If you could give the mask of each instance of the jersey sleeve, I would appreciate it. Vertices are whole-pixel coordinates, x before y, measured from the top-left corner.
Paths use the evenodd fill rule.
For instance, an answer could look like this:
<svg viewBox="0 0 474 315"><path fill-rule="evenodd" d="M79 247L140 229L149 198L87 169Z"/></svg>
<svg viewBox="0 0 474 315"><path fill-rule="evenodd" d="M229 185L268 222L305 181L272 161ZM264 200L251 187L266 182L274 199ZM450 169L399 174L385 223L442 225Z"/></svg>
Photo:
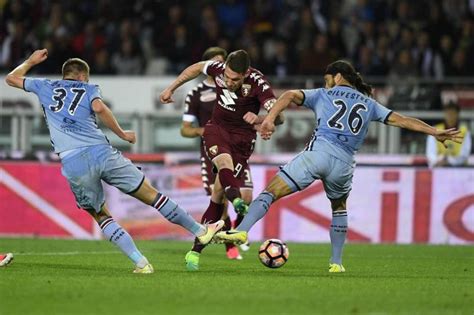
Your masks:
<svg viewBox="0 0 474 315"><path fill-rule="evenodd" d="M187 95L185 99L185 107L183 117L183 121L188 122L196 122L198 118L199 112L199 108L198 99L196 96L195 90L193 88Z"/></svg>
<svg viewBox="0 0 474 315"><path fill-rule="evenodd" d="M319 99L321 92L324 89L319 88L317 89L309 89L301 90L304 96L304 99L301 105L313 110L317 109L316 108L317 103Z"/></svg>
<svg viewBox="0 0 474 315"><path fill-rule="evenodd" d="M95 85L91 86L89 93L90 105L96 99L102 99L101 91L98 85Z"/></svg>
<svg viewBox="0 0 474 315"><path fill-rule="evenodd" d="M36 94L38 94L44 84L46 80L47 79L33 78L24 78L23 87L26 92L32 92Z"/></svg>
<svg viewBox="0 0 474 315"><path fill-rule="evenodd" d="M224 72L225 64L221 62L217 61L209 60L204 65L202 72L207 75L214 77L215 77L223 73Z"/></svg>
<svg viewBox="0 0 474 315"><path fill-rule="evenodd" d="M273 90L271 86L265 78L266 77L262 77L259 79L257 79L257 85L258 99L260 103L264 108L264 109L268 111L272 108L276 101L275 95Z"/></svg>
<svg viewBox="0 0 474 315"><path fill-rule="evenodd" d="M384 123L386 123L389 116L392 112L393 111L389 109L375 101L374 102L374 107L372 113L371 119L372 121L376 121Z"/></svg>

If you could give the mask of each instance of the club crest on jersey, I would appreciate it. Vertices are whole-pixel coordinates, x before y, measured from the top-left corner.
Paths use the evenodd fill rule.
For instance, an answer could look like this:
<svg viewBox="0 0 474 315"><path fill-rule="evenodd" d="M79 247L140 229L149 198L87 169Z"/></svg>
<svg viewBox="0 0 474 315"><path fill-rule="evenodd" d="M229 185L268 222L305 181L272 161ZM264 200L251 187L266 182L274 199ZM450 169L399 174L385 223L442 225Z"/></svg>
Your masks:
<svg viewBox="0 0 474 315"><path fill-rule="evenodd" d="M241 90L242 88L242 95L245 97L249 95L251 90L251 85L249 84L243 84Z"/></svg>
<svg viewBox="0 0 474 315"><path fill-rule="evenodd" d="M218 147L219 146L215 145L209 148L209 150L210 154L214 156L217 155L218 151Z"/></svg>

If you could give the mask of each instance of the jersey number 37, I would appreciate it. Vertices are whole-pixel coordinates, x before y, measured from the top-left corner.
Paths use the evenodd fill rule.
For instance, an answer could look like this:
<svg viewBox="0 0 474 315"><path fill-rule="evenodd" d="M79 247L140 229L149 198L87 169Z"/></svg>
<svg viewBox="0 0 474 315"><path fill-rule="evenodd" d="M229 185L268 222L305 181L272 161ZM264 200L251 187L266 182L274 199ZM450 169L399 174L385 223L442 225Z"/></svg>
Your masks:
<svg viewBox="0 0 474 315"><path fill-rule="evenodd" d="M64 99L66 99L68 92L65 88L57 88L53 90L54 94L51 99L57 103L49 106L50 110L56 113L62 110L65 105ZM68 107L68 111L70 115L74 115L75 112L84 95L85 95L86 90L82 88L73 88L69 91L74 94L73 100Z"/></svg>

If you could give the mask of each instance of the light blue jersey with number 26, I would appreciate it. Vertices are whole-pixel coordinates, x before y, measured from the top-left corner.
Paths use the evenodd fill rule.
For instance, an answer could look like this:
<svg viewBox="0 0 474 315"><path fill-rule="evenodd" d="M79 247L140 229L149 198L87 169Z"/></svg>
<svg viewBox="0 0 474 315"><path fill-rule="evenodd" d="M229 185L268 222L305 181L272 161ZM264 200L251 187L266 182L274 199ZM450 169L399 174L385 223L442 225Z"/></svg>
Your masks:
<svg viewBox="0 0 474 315"><path fill-rule="evenodd" d="M314 145L316 139L323 139L343 149L351 155L355 154L362 144L367 133L370 121L377 121L385 123L391 111L378 103L373 99L348 86L336 86L330 89L322 89L302 90L305 97L303 102L303 106L310 108L316 113L317 123L313 137L306 150L315 150Z"/></svg>
<svg viewBox="0 0 474 315"><path fill-rule="evenodd" d="M93 100L101 97L98 86L79 81L71 80L54 80L30 78L26 78L24 82L24 87L25 91L35 93L40 101L50 133L51 140L55 152L59 153L74 149L101 144L108 144L108 140L103 133L97 126L95 114L92 109L91 105Z"/></svg>

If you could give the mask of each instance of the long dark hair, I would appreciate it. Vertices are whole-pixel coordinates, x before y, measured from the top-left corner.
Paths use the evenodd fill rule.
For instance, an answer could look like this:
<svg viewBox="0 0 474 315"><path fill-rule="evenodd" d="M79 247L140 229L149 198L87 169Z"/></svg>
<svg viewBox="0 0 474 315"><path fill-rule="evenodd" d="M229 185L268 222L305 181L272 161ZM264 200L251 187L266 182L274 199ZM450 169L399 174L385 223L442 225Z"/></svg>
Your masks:
<svg viewBox="0 0 474 315"><path fill-rule="evenodd" d="M369 84L365 83L362 77L359 72L357 72L350 62L343 60L339 60L332 63L327 66L325 74L329 74L334 76L339 73L353 86L360 92L372 98L372 88Z"/></svg>

